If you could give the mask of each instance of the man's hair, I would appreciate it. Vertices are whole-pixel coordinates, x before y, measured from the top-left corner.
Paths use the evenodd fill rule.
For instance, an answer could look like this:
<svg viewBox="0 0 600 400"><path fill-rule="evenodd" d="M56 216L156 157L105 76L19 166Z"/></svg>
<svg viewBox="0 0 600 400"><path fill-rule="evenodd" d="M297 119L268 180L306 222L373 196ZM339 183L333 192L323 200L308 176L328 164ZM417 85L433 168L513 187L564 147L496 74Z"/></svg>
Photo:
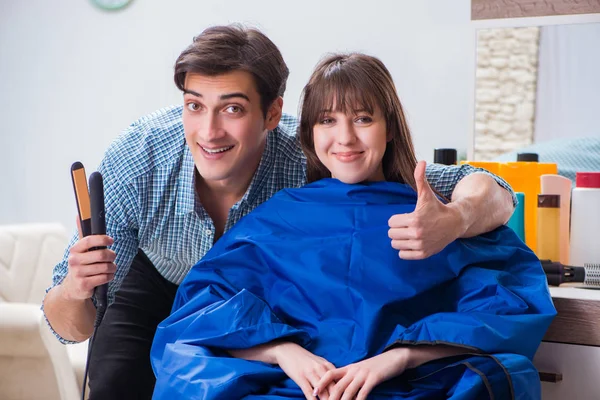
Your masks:
<svg viewBox="0 0 600 400"><path fill-rule="evenodd" d="M193 43L181 53L175 64L174 71L174 78L176 86L183 91L187 73L195 73L210 76L215 76L239 70L248 72L253 76L261 101L261 108L265 117L270 106L276 98L284 94L289 71L279 50L272 41L259 30L235 24L226 26L215 26L208 28L193 39Z"/></svg>
<svg viewBox="0 0 600 400"><path fill-rule="evenodd" d="M332 175L319 159L314 148L314 137L313 128L322 118L325 110L351 113L355 110L365 110L372 114L377 106L385 117L387 132L392 136L387 145L382 161L385 180L409 184L416 190L414 171L417 162L410 131L391 74L379 59L359 53L351 54L334 54L327 57L318 64L302 94L300 117L300 141L307 160L307 181L312 182Z"/></svg>

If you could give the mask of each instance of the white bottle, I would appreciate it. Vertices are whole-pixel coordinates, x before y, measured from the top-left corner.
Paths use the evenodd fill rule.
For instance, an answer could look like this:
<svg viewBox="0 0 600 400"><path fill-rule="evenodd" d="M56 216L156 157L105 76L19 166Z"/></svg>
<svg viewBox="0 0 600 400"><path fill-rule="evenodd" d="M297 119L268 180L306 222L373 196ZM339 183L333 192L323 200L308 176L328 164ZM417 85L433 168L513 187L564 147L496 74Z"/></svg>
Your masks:
<svg viewBox="0 0 600 400"><path fill-rule="evenodd" d="M572 195L571 224L570 251L570 265L577 266L584 266L592 264L600 264L600 172L576 172L576 186L573 190Z"/></svg>

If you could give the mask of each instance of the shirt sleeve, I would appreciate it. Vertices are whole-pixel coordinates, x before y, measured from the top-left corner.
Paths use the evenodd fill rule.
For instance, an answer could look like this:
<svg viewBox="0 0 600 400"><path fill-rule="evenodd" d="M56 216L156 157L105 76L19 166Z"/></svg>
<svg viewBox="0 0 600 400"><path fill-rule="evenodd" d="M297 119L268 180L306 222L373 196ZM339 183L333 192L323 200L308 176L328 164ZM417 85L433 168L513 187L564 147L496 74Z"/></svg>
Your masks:
<svg viewBox="0 0 600 400"><path fill-rule="evenodd" d="M453 190L461 179L473 173L483 173L492 177L499 185L510 193L512 198L513 204L516 207L518 200L511 186L503 179L483 169L474 167L470 165L466 164L458 166L456 165L449 166L431 163L427 165L426 172L426 177L430 185L442 195L448 199L451 198Z"/></svg>
<svg viewBox="0 0 600 400"><path fill-rule="evenodd" d="M138 210L136 198L136 189L132 184L121 181L113 166L109 150L98 169L103 178L105 202L105 215L107 227L107 235L114 239L114 243L109 248L116 253L115 263L117 268L113 281L109 282L108 293L108 305L112 304L115 294L127 273L133 259L137 253L139 243L137 217ZM64 253L62 260L54 267L51 286L46 289L46 293L54 287L62 283L68 272L68 259L71 247L78 241L79 237L76 229ZM62 337L53 329L44 312L44 316L52 332L62 344L76 343ZM43 302L41 308L44 311ZM91 300L95 303L95 298Z"/></svg>
<svg viewBox="0 0 600 400"><path fill-rule="evenodd" d="M282 131L289 136L296 136L298 132L299 122L297 118L289 114L283 113L279 125L280 129L282 126Z"/></svg>

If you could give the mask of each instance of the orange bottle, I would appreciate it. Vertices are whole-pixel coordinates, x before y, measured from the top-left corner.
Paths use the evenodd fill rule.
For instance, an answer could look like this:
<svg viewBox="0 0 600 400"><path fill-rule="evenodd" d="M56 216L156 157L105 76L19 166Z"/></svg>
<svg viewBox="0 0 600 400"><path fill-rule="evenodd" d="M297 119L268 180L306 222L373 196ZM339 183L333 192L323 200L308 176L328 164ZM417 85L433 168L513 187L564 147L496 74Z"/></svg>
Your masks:
<svg viewBox="0 0 600 400"><path fill-rule="evenodd" d="M496 162L480 161L461 161L461 164L467 164L477 168L481 168L487 171L496 175L499 175L499 169L500 163Z"/></svg>
<svg viewBox="0 0 600 400"><path fill-rule="evenodd" d="M557 174L557 163L519 162L509 162L500 164L498 175L507 181L515 192L523 192L525 195L525 242L535 253L537 246L537 202L538 196L541 192L541 175L546 174Z"/></svg>

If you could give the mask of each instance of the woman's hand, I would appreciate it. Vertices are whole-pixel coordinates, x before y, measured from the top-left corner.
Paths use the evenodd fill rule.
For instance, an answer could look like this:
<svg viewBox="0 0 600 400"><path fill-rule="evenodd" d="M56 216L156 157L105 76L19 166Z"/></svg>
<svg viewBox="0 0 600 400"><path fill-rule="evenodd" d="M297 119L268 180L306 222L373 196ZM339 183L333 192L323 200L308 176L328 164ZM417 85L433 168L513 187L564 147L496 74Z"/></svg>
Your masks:
<svg viewBox="0 0 600 400"><path fill-rule="evenodd" d="M410 349L399 347L390 350L376 356L345 367L328 371L320 380L316 385L313 396L317 396L321 399L327 398L329 400L365 400L374 387L383 382L401 374L408 368L410 353ZM328 397L323 397L322 388L327 388L328 392Z"/></svg>
<svg viewBox="0 0 600 400"><path fill-rule="evenodd" d="M317 387L318 382L330 371L335 370L335 366L324 358L315 355L295 343L286 342L277 345L274 349L275 358L278 365L286 374L290 378L301 388L307 400L314 400L313 389ZM320 389L319 394L321 400L329 400L329 389L333 387L333 382L319 384Z"/></svg>

